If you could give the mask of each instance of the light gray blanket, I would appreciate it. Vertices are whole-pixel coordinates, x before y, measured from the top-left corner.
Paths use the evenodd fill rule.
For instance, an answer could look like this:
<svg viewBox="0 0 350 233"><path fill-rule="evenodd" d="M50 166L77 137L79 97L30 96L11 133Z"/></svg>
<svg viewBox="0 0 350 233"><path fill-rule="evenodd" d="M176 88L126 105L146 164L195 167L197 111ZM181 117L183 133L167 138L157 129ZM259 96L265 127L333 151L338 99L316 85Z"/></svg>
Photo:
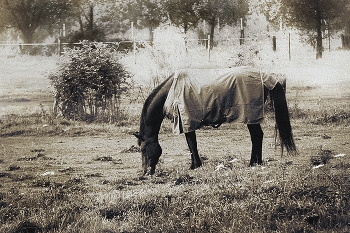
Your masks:
<svg viewBox="0 0 350 233"><path fill-rule="evenodd" d="M178 134L190 132L196 130L205 125L219 125L225 122L231 122L235 121L250 124L260 123L263 119L264 91L263 85L272 90L278 81L276 76L263 73L251 67L235 67L237 68L219 69L194 69L182 71L175 73L173 83L169 91L164 107L165 114L173 120L173 132Z"/></svg>

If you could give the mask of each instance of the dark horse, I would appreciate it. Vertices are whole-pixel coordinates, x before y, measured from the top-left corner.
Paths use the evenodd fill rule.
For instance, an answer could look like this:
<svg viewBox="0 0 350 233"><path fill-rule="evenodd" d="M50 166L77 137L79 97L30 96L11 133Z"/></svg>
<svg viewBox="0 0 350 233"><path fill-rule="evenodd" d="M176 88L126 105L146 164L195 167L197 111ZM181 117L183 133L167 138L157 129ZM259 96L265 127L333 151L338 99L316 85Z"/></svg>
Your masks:
<svg viewBox="0 0 350 233"><path fill-rule="evenodd" d="M134 134L138 139L138 145L140 146L142 155L142 163L144 174L154 174L157 163L162 153L162 150L158 140L158 136L162 122L166 115L164 111L164 105L173 82L174 78L174 74L173 74L157 87L153 91L146 100L143 107L140 123L140 131ZM277 82L271 91L264 85L263 97L265 102L269 94L274 107L275 113L276 126L278 130L282 149L285 147L288 152L294 153L296 149L293 138L288 109L286 100L285 91L281 83ZM250 166L254 166L256 164L262 164L262 150L263 132L259 123L255 123L251 124L246 124L250 133L252 144L252 149L251 153ZM194 130L190 132L185 132L186 140L190 150L192 162L190 169L195 169L201 166L202 163L198 153L196 135ZM206 125L210 125L214 126L214 124L204 124Z"/></svg>

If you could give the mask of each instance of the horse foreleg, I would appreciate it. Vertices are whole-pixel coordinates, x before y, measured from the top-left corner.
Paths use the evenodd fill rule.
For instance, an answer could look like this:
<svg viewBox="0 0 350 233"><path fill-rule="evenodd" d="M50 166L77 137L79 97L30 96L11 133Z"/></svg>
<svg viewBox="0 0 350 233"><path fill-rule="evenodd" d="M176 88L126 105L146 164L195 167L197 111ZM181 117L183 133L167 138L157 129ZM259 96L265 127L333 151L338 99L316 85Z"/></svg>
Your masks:
<svg viewBox="0 0 350 233"><path fill-rule="evenodd" d="M195 131L191 131L193 132L185 133L187 143L191 153L191 159L192 161L190 169L195 169L201 166L202 164L202 163L199 156L197 147L197 143Z"/></svg>
<svg viewBox="0 0 350 233"><path fill-rule="evenodd" d="M252 145L251 158L250 162L250 166L254 166L256 164L262 164L262 146L263 136L263 132L261 128L260 124L249 124L247 125L251 136Z"/></svg>

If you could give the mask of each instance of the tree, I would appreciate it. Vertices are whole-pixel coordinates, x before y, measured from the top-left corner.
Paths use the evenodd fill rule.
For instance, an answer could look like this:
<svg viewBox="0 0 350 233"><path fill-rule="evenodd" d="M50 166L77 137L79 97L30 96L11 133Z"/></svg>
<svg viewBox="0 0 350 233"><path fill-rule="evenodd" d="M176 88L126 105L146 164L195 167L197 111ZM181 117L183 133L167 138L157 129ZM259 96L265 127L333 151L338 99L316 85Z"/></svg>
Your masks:
<svg viewBox="0 0 350 233"><path fill-rule="evenodd" d="M194 28L197 26L200 19L199 15L197 14L196 13L194 7L196 6L194 5L199 3L199 0L169 0L164 3L164 7L166 11L171 22L177 26L181 26L184 30L185 34L189 28Z"/></svg>
<svg viewBox="0 0 350 233"><path fill-rule="evenodd" d="M130 29L130 19L128 19L127 6L127 4L122 0L117 1L113 0L108 0L103 3L105 4L100 4L101 6L103 5L103 10L99 10L99 12L103 13L98 17L98 22L100 27L104 27L103 28L106 33L106 34L110 34L119 33L119 32L124 33Z"/></svg>
<svg viewBox="0 0 350 233"><path fill-rule="evenodd" d="M350 0L348 0L345 8L346 8L347 13L345 14L344 15L343 21L344 23L344 34L341 35L342 43L343 48L350 49Z"/></svg>
<svg viewBox="0 0 350 233"><path fill-rule="evenodd" d="M278 23L281 21L275 19L279 18L288 26L295 27L302 33L307 35L308 42L316 48L316 59L322 58L323 47L322 42L326 30L329 34L343 28L344 26L343 18L346 11L346 4L349 0L268 0L269 4L265 4L270 7L265 7L264 12L270 22L274 23ZM270 12L274 12L273 16Z"/></svg>
<svg viewBox="0 0 350 233"><path fill-rule="evenodd" d="M39 28L44 29L47 31L52 32L56 23L66 16L70 5L68 0L50 0L46 1L38 0L0 0L0 5L2 6L0 9L3 18L8 26L12 26L22 32L23 40L26 43L31 43L39 39L35 38L35 34Z"/></svg>
<svg viewBox="0 0 350 233"><path fill-rule="evenodd" d="M70 0L72 6L69 13L69 16L66 20L70 27L78 26L80 30L71 33L70 38L70 42L78 42L83 40L96 41L105 41L105 36L108 32L108 26L112 24L114 20L121 21L121 17L116 13L117 9L116 5L118 5L116 1L110 0Z"/></svg>
<svg viewBox="0 0 350 233"><path fill-rule="evenodd" d="M243 0L202 0L195 4L195 9L201 19L207 21L210 26L210 41L211 47L213 46L215 25L217 25L218 19L223 24L233 24L237 22L239 18L243 18L247 13L249 9L248 1Z"/></svg>
<svg viewBox="0 0 350 233"><path fill-rule="evenodd" d="M71 7L69 13L69 17L66 18L67 25L71 28L78 25L75 24L78 22L79 30L74 32L69 35L69 40L72 42L78 42L83 40L96 41L103 41L105 38L105 34L104 30L101 26L97 27L97 23L100 19L102 13L104 13L106 8L104 0L94 0L96 1L88 0L71 0ZM96 12L100 13L98 18Z"/></svg>
<svg viewBox="0 0 350 233"><path fill-rule="evenodd" d="M6 29L10 27L6 15L7 10L4 6L0 0L0 34L5 31L6 31Z"/></svg>
<svg viewBox="0 0 350 233"><path fill-rule="evenodd" d="M145 27L149 28L150 34L150 40L153 41L153 30L161 24L161 23L166 21L167 17L162 4L164 2L161 0L129 0L126 4L125 9L126 7L125 13L123 17L130 19L130 21L134 23L135 27L141 28L145 28Z"/></svg>
<svg viewBox="0 0 350 233"><path fill-rule="evenodd" d="M346 20L345 30L344 28L344 34L341 35L342 43L342 47L345 49L350 49L350 18L347 22Z"/></svg>

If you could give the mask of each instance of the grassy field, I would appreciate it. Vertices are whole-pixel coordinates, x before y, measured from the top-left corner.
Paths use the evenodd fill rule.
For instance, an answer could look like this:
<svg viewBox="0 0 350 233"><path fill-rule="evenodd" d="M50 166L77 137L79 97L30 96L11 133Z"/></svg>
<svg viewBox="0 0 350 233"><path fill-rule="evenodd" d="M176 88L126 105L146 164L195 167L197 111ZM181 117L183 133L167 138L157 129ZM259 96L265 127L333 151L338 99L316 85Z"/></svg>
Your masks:
<svg viewBox="0 0 350 233"><path fill-rule="evenodd" d="M287 93L295 139L299 152L297 156L282 155L279 147L274 144L274 118L268 113L263 125L264 135L263 155L264 165L252 168L248 167L251 146L248 131L245 125L237 124L224 125L218 129L205 129L198 131L199 148L204 165L196 170L189 170L190 164L189 152L183 136L174 136L171 132L170 122L165 121L160 134L160 143L163 149L163 154L154 176L141 176L141 164L140 153L132 133L138 130L138 118L142 102L151 88L149 82L144 83L142 91L135 91L139 95L130 97L133 105L126 110L128 117L119 125L89 124L69 121L51 116L52 90L47 79L47 72L56 67L57 58L26 57L12 58L2 58L1 92L0 183L0 232L104 232L309 232L350 232L350 155L349 146L350 142L349 69L350 52L337 51L326 54L322 61L302 59L290 62L284 60L284 66L271 67L288 75ZM136 82L142 83L142 70L149 66L140 52L137 58L140 63L133 65L134 57L127 56L122 59L136 75ZM203 66L218 67L221 61L214 58L220 56L213 54L212 61L203 61ZM152 64L150 69L144 72L148 75L156 75Z"/></svg>
<svg viewBox="0 0 350 233"><path fill-rule="evenodd" d="M304 120L294 120L294 127L299 153L297 157L280 156L280 151L274 149L273 138L273 122L269 118L264 125L265 134L264 155L265 165L252 168L248 168L250 148L249 134L243 125L230 125L217 130L202 130L198 132L199 146L204 163L203 167L194 171L188 170L190 164L189 153L184 138L174 136L164 131L160 136L164 153L156 174L152 177L142 177L140 173L140 155L129 130L118 127L84 126L71 125L66 135L47 136L46 135L1 137L0 207L1 232L12 232L30 226L48 232L92 232L303 232L349 232L349 194L350 189L349 132L348 122L316 125Z"/></svg>

